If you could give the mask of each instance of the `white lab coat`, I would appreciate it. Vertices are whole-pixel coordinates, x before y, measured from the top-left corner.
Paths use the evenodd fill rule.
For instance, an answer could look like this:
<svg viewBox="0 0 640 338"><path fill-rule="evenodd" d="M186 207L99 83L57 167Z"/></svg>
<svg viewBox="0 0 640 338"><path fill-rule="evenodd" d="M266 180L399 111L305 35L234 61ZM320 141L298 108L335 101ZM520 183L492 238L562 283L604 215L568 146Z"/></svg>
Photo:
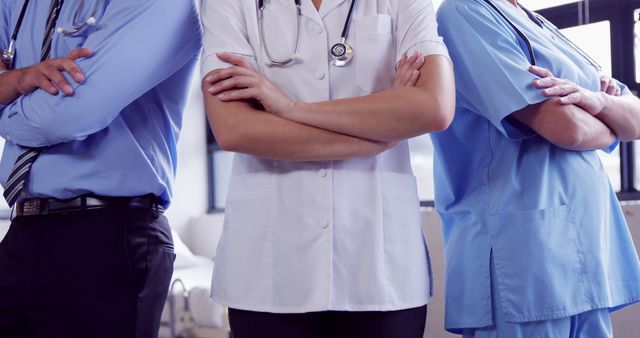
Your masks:
<svg viewBox="0 0 640 338"><path fill-rule="evenodd" d="M241 154L235 156L226 209L226 220L218 251L213 279L213 297L218 302L239 309L280 313L295 313L330 310L359 311L386 311L418 307L427 303L430 295L430 265L421 225L416 182L411 170L408 145L405 141L377 156L325 162L293 162L272 160ZM216 58L216 52L229 52L243 55L262 73L294 99L311 102L361 96L388 89L392 86L397 62L404 52L410 54L417 50L426 55L435 54L447 55L447 50L437 32L433 7L430 0L363 0L357 1L347 42L354 47L354 58L348 66L341 68L330 65L329 48L339 41L350 4L344 0L324 0L319 13L310 0L303 0L299 63L285 67L268 67L259 36L256 2L252 0L204 0L202 10L205 32L202 74L229 66ZM277 58L288 58L295 49L296 17L293 0L270 0L265 10L265 40L272 55Z"/></svg>

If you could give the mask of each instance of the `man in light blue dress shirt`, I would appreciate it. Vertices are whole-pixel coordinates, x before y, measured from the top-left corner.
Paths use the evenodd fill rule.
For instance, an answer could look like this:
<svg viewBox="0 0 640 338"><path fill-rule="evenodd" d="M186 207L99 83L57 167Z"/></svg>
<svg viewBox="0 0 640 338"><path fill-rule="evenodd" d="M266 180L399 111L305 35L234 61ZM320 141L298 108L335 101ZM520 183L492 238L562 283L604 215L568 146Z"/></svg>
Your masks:
<svg viewBox="0 0 640 338"><path fill-rule="evenodd" d="M0 76L0 134L6 141L0 168L0 177L8 202L14 205L14 219L0 249L0 337L157 337L161 312L171 276L174 253L168 222L161 212L170 204L176 163L176 146L193 71L199 56L201 33L197 11L192 1L156 0L99 1L41 1L3 0L0 4L0 49L6 51L22 10L25 16L17 37L13 70L4 69Z"/></svg>
<svg viewBox="0 0 640 338"><path fill-rule="evenodd" d="M609 312L640 300L640 264L621 209L596 149L613 150L618 141L637 140L640 122L639 101L622 85L602 86L596 66L561 37L553 25L521 8L515 0L445 0L437 13L440 32L449 48L456 73L457 101L456 118L447 131L433 135L435 148L436 206L442 218L446 251L446 328L452 332L478 338L509 337L597 338L612 337ZM530 68L532 61L526 42L490 3L497 7L529 40L538 65L549 70Z"/></svg>

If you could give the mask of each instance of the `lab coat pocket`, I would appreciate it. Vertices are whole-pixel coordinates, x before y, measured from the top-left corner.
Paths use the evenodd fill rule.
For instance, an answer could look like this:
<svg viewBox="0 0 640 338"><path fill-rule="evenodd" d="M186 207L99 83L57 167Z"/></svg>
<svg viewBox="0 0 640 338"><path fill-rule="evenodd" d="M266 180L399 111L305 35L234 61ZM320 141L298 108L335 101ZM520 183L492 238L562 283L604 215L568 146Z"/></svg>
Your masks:
<svg viewBox="0 0 640 338"><path fill-rule="evenodd" d="M394 61L395 50L394 41L392 33L392 25L391 16L378 14L370 16L359 18L354 22L355 41L354 45L355 81L356 86L368 93L373 93L389 89L392 87L395 74L395 59Z"/></svg>
<svg viewBox="0 0 640 338"><path fill-rule="evenodd" d="M264 303L269 294L264 294L264 289L256 286L257 276L268 276L271 268L271 243L273 192L272 177L266 173L253 173L242 175L232 176L229 188L229 196L226 203L224 226L216 257L213 280L213 296L220 301L239 304L248 300Z"/></svg>
<svg viewBox="0 0 640 338"><path fill-rule="evenodd" d="M585 298L585 261L575 221L570 208L566 204L558 207L537 210L497 214L490 217L489 233L491 240L496 278L493 282L495 287L499 288L500 299L496 299L504 309L506 319L511 322L524 322L565 317L576 312L572 305Z"/></svg>
<svg viewBox="0 0 640 338"><path fill-rule="evenodd" d="M397 294L390 294L391 299L411 299L417 302L426 301L429 295L430 271L430 264L427 254L426 243L423 236L419 203L416 180L414 175L389 172L383 172L381 175L384 246L385 250L385 265L387 269L387 277L390 281L390 285L403 285L403 288L394 290ZM419 290L418 294L414 293Z"/></svg>

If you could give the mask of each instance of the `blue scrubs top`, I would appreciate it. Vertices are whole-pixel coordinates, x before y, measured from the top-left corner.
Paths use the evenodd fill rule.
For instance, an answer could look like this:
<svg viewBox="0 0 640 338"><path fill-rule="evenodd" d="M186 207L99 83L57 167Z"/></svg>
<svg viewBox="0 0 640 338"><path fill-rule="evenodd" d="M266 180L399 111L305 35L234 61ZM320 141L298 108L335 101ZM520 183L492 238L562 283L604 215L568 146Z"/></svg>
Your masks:
<svg viewBox="0 0 640 338"><path fill-rule="evenodd" d="M440 32L449 48L456 72L457 104L455 121L447 131L431 135L435 146L436 206L443 222L446 253L446 329L458 333L463 329L493 325L491 283L500 288L501 297L492 301L502 303L508 322L523 322L563 318L594 309L605 308L615 309L640 300L640 263L618 201L596 151L568 151L555 146L509 117L511 113L546 99L532 84L537 77L529 72L529 53L524 42L506 22L482 0L446 0L439 9L438 18ZM558 77L570 80L585 88L595 91L600 89L598 72L584 58L547 30L543 29L504 0L493 1L526 34L534 48L538 65L549 69ZM490 273L491 254L497 278L491 282ZM631 93L623 86L626 95Z"/></svg>

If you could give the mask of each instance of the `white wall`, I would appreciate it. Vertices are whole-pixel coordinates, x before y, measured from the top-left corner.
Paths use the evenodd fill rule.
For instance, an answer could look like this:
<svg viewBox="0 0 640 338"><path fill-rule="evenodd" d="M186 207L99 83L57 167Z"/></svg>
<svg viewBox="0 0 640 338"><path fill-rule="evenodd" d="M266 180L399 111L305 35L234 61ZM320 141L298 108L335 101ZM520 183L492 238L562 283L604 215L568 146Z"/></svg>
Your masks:
<svg viewBox="0 0 640 338"><path fill-rule="evenodd" d="M199 89L200 85L199 76L194 76L192 95L187 109L184 115L183 126L178 146L178 166L174 189L173 202L166 214L173 228L181 233L188 221L207 212L208 204L208 183L206 147L206 131L208 127L202 103L202 95Z"/></svg>

